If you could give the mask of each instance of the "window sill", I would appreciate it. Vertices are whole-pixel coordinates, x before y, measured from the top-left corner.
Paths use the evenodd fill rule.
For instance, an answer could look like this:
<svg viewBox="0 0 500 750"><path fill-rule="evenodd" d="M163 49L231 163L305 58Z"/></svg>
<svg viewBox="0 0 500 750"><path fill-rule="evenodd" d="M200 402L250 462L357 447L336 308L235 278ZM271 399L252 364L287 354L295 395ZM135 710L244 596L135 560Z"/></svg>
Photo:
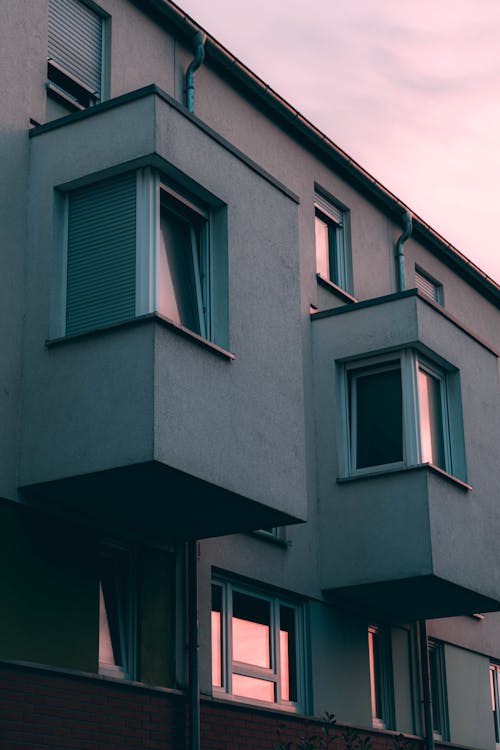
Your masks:
<svg viewBox="0 0 500 750"><path fill-rule="evenodd" d="M179 689L160 686L126 678L119 678L72 668L54 666L36 662L31 662L13 659L0 658L0 666L10 667L14 669L25 670L33 672L39 672L56 675L70 677L80 680L102 683L110 683L114 685L121 685L124 689L129 688L134 688L162 693L166 693L180 697L185 697L185 692Z"/></svg>
<svg viewBox="0 0 500 750"><path fill-rule="evenodd" d="M429 470L458 487L465 492L472 491L472 486L460 479L452 475L440 468L430 463L421 464L384 469L377 469L364 473L342 477L337 477L337 483L348 483L350 482L376 478L382 476L384 476L412 471L416 471Z"/></svg>
<svg viewBox="0 0 500 750"><path fill-rule="evenodd" d="M274 703L269 703L264 701L260 701L256 699L245 699L240 696L230 694L214 689L211 698L218 703L223 703L240 708L251 709L255 709L274 712L278 711L290 714L300 714L301 710L298 705Z"/></svg>
<svg viewBox="0 0 500 750"><path fill-rule="evenodd" d="M258 538L265 542L270 544L276 546L287 549L291 546L291 542L286 540L286 538L281 538L277 537L270 533L263 530L256 530L248 532L249 536Z"/></svg>
<svg viewBox="0 0 500 750"><path fill-rule="evenodd" d="M356 298L333 282L332 281L317 273L316 276L317 282L322 286L328 290L334 293L344 301L350 303L355 303L357 302Z"/></svg>
<svg viewBox="0 0 500 750"><path fill-rule="evenodd" d="M154 321L188 339L212 351L216 354L227 360L231 361L235 359L235 355L210 341L182 326L156 313L149 313L126 321L96 328L79 333L67 335L51 339L47 339L45 343L46 347L50 348L72 342L105 334L112 331L144 324L145 322Z"/></svg>

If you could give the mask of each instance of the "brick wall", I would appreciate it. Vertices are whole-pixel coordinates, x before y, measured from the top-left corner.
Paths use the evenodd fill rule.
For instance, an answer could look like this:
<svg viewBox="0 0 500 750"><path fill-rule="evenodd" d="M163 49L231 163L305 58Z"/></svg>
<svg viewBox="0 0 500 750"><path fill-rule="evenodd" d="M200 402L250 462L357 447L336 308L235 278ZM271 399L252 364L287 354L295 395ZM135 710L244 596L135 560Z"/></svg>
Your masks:
<svg viewBox="0 0 500 750"><path fill-rule="evenodd" d="M0 663L0 750L189 750L189 724L186 698L181 693L82 675L73 675L36 667ZM296 741L302 736L315 732L319 725L303 717L204 699L201 703L201 750L273 750L278 740L277 729L281 728L281 742ZM368 732L360 730L357 737L370 737L372 750L394 750L394 734L376 731ZM331 750L345 750L346 744L340 736L349 728L338 725L332 730L338 737ZM415 741L411 750L424 750L423 741ZM453 750L452 745L446 744L447 750Z"/></svg>

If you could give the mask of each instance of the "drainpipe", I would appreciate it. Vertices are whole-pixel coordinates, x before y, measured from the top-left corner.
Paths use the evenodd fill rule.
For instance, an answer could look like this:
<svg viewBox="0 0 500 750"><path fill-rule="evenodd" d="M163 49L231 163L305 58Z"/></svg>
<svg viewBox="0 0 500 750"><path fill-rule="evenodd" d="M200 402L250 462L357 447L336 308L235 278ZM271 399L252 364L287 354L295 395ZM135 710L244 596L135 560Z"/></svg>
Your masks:
<svg viewBox="0 0 500 750"><path fill-rule="evenodd" d="M190 731L190 750L200 750L200 700L198 664L199 642L199 618L198 595L198 545L197 540L190 540L187 548L188 566L188 631L189 653Z"/></svg>
<svg viewBox="0 0 500 750"><path fill-rule="evenodd" d="M205 54L205 49L206 33L199 31L195 35L195 46L196 44L195 56L186 71L186 84L185 88L186 94L186 106L189 112L194 112L194 75L196 70L200 67L204 60Z"/></svg>
<svg viewBox="0 0 500 750"><path fill-rule="evenodd" d="M412 216L411 212L407 210L404 214L405 226L404 231L397 241L396 246L396 259L397 267L398 287L398 291L402 291L405 287L404 276L404 260L403 243L412 235Z"/></svg>
<svg viewBox="0 0 500 750"><path fill-rule="evenodd" d="M426 750L435 750L433 730L433 723L432 704L430 676L427 629L426 620L419 620L418 624L420 651L420 657L422 676L422 697L424 725L424 734Z"/></svg>

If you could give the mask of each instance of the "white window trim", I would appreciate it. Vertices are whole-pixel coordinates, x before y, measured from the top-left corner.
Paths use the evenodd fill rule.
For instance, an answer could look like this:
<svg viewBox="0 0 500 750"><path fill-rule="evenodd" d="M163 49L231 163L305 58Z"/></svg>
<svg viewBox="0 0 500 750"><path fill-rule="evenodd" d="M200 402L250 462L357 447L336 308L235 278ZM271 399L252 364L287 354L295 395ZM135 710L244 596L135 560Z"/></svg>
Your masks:
<svg viewBox="0 0 500 750"><path fill-rule="evenodd" d="M304 607L285 598L273 596L251 587L247 587L216 577L211 584L222 588L221 646L222 686L213 686L212 690L215 697L256 706L273 707L292 712L304 711L306 703L305 668L305 652L304 648L305 634ZM232 660L232 629L230 625L232 618L232 592L240 593L269 602L271 617L270 669ZM297 670L297 701L289 701L281 699L281 676L279 672L280 656L279 617L281 604L295 611L296 638L295 647ZM264 679L276 685L276 701L271 702L238 695L232 692L232 672L240 675Z"/></svg>
<svg viewBox="0 0 500 750"><path fill-rule="evenodd" d="M123 670L116 666L99 662L98 665L98 673L104 676L112 677L124 680L133 680L137 679L137 653L138 647L137 640L138 636L137 615L138 611L137 590L137 557L135 551L127 545L114 541L108 540L101 545L102 552L106 550L111 551L115 550L125 554L128 558L129 590L128 594L129 598L127 615L128 621L129 631L127 640L125 644L126 652L126 665L127 669ZM101 578L99 574L99 588L101 584Z"/></svg>
<svg viewBox="0 0 500 750"><path fill-rule="evenodd" d="M500 748L500 664L493 662L489 666L491 698L495 738L495 744L496 748Z"/></svg>
<svg viewBox="0 0 500 750"><path fill-rule="evenodd" d="M162 191L184 204L189 212L199 217L202 228L203 246L201 252L202 264L201 273L203 278L197 278L199 309L203 311L200 321L201 334L194 333L209 342L227 348L228 325L227 314L227 261L222 252L226 242L223 211L223 206L211 196L207 199L191 200L189 191L173 187L159 169L148 167L134 169L136 177L136 266L135 317L156 313L156 274L160 227L160 203ZM67 270L68 260L69 199L72 192L80 188L80 184L71 184L70 189L56 188L53 214L55 247L53 275L55 281L51 296L51 310L49 336L50 340L66 337ZM81 187L95 183L86 177L81 183ZM219 259L215 258L214 247L220 245ZM107 176L100 176L95 182L106 180ZM91 333L97 326L82 333ZM180 325L172 321L173 326Z"/></svg>
<svg viewBox="0 0 500 750"><path fill-rule="evenodd" d="M330 257L328 262L329 268L328 275L325 280L350 294L351 290L350 277L348 259L348 233L347 229L348 225L346 209L337 205L319 193L315 191L314 202L314 219L319 214L321 219L321 213L335 229L337 272L337 279L334 278L330 264ZM322 278L323 274L317 274Z"/></svg>
<svg viewBox="0 0 500 750"><path fill-rule="evenodd" d="M465 469L458 450L453 451L453 430L460 429L459 425L453 424L450 416L451 408L448 383L449 373L413 349L404 349L390 354L364 358L339 364L337 394L339 405L339 459L340 473L342 477L353 477L386 472L423 465L421 445L418 385L417 381L419 368L435 377L440 382L441 405L445 460L445 467L436 468L465 481ZM358 371L382 372L391 370L398 366L401 372L403 423L403 461L360 468L355 466L356 444L356 404L355 385Z"/></svg>
<svg viewBox="0 0 500 750"><path fill-rule="evenodd" d="M368 629L368 635L370 690L372 717L372 723L375 728L382 729L394 729L394 690L391 645L391 634L389 626L371 625ZM381 694L380 699L382 707L382 716L377 716L376 705L377 699L375 681L375 664L373 652L373 635L379 636L379 645L380 673L379 677Z"/></svg>
<svg viewBox="0 0 500 750"><path fill-rule="evenodd" d="M429 639L428 646L430 656L431 651L437 654L438 673L437 676L439 695L439 706L436 707L435 696L431 696L432 700L433 726L436 724L436 720L437 708L439 708L439 722L442 728L442 733L433 729L433 736L435 740L442 741L449 741L449 729L446 678L446 671L444 647L442 643Z"/></svg>

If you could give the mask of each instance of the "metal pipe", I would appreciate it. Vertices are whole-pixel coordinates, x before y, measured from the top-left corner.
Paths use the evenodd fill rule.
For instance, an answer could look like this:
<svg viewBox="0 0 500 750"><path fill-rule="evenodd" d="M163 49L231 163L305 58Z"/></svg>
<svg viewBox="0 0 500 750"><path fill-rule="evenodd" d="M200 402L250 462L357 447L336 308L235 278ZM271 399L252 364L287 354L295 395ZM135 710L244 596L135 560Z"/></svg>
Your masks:
<svg viewBox="0 0 500 750"><path fill-rule="evenodd" d="M189 670L190 724L190 750L200 750L200 700L198 663L199 647L199 617L198 594L198 544L196 540L188 541L187 552L188 574L188 631L189 653Z"/></svg>
<svg viewBox="0 0 500 750"><path fill-rule="evenodd" d="M195 35L195 43L196 47L195 56L186 71L186 106L189 112L194 112L194 75L196 70L200 67L204 60L205 54L205 48L206 34L199 30Z"/></svg>
<svg viewBox="0 0 500 750"><path fill-rule="evenodd" d="M396 246L396 259L397 267L398 287L398 291L402 291L405 287L404 258L403 245L406 240L411 236L413 227L412 219L412 215L410 211L406 210L404 213L405 225L405 229L397 241Z"/></svg>
<svg viewBox="0 0 500 750"><path fill-rule="evenodd" d="M426 750L435 750L433 727L432 699L430 679L429 656L428 647L427 628L425 620L419 620L418 624L420 651L421 674L422 684L422 697L424 724L424 735Z"/></svg>

